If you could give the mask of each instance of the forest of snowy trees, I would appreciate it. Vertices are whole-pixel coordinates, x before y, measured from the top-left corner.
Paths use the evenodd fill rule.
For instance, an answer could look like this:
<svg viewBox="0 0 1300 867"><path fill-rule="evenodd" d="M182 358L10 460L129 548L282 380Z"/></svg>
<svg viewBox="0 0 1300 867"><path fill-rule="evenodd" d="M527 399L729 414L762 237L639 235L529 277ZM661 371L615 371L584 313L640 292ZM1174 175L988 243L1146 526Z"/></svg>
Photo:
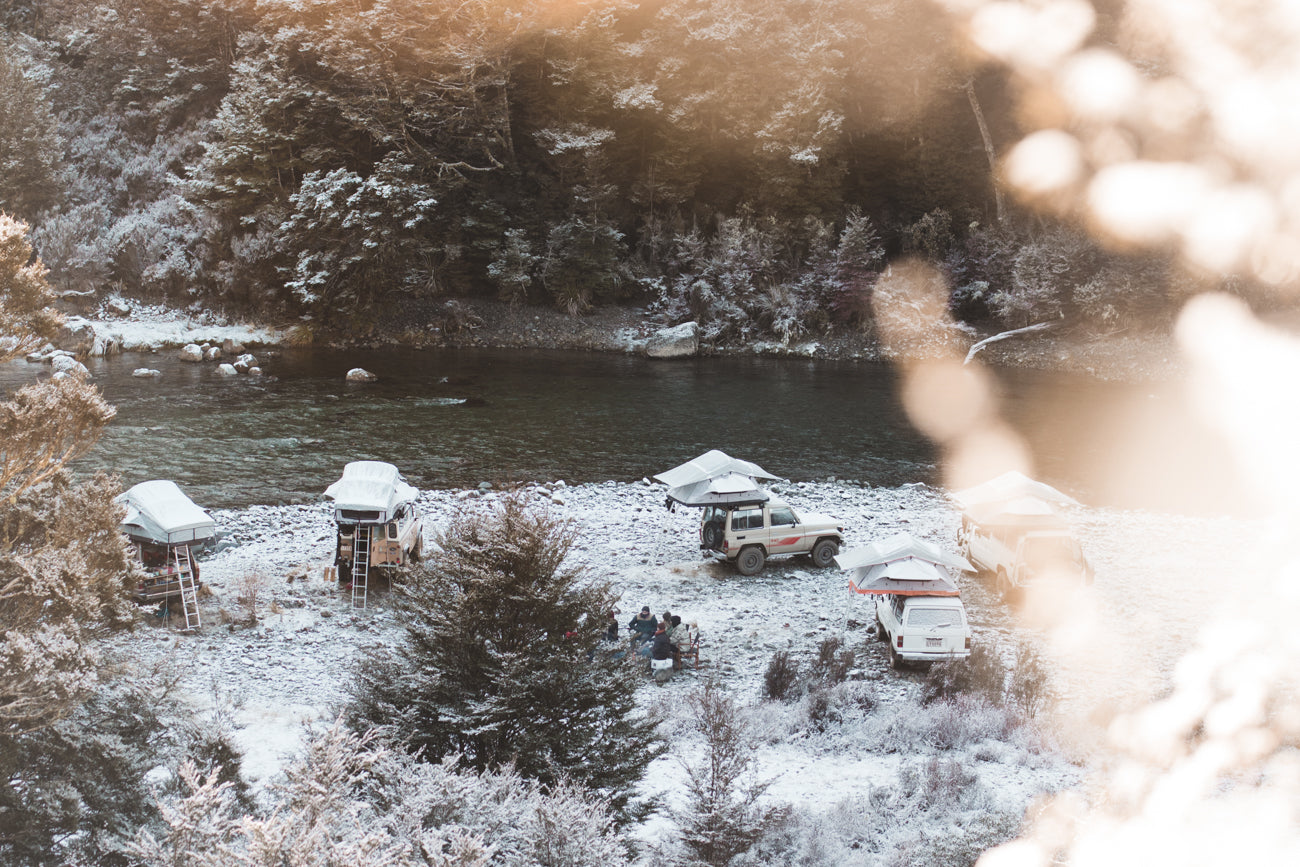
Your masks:
<svg viewBox="0 0 1300 867"><path fill-rule="evenodd" d="M0 4L0 208L30 223L32 240L60 290L107 291L270 318L305 317L311 329L338 335L399 331L438 317L440 298L477 296L553 306L576 314L600 304L633 303L653 308L668 325L695 318L709 339L795 338L837 327L871 328L876 280L900 257L918 258L941 273L957 319L1011 327L1061 318L1099 328L1167 323L1180 294L1164 255L1108 252L1067 221L1046 220L1001 194L993 166L1020 136L1016 83L1006 71L959 48L953 24L928 3L905 0L689 0L487 3L224 0L7 0ZM1111 35L1103 14L1094 38Z"/></svg>

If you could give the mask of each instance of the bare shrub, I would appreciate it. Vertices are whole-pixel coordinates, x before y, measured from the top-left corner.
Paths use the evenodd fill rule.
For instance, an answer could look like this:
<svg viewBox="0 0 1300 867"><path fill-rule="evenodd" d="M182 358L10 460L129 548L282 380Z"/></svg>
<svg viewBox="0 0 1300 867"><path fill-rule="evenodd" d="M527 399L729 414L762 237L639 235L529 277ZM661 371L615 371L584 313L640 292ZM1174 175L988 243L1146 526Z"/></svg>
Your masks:
<svg viewBox="0 0 1300 867"><path fill-rule="evenodd" d="M1032 719L1051 702L1053 695L1047 667L1037 650L1028 644L1023 644L1018 648L1008 690L1009 701L1027 718Z"/></svg>
<svg viewBox="0 0 1300 867"><path fill-rule="evenodd" d="M984 644L975 644L968 658L939 662L932 665L923 682L922 702L926 704L960 694L977 696L992 705L1000 705L1004 702L1006 673L997 656Z"/></svg>
<svg viewBox="0 0 1300 867"><path fill-rule="evenodd" d="M770 783L757 780L754 773L754 755L750 747L750 739L735 701L726 695L718 684L711 679L687 699L695 713L697 731L705 737L705 760L698 765L684 765L688 781L687 808L674 815L681 829L681 844L694 862L719 866L729 864L733 857L750 849L774 814L757 803Z"/></svg>
<svg viewBox="0 0 1300 867"><path fill-rule="evenodd" d="M841 638L837 636L830 636L819 642L816 658L811 665L811 676L825 686L829 686L844 682L855 661L855 654L852 648L844 647Z"/></svg>
<svg viewBox="0 0 1300 867"><path fill-rule="evenodd" d="M786 651L776 651L770 660L764 675L764 696L769 699L785 701L795 692L799 679L799 667L797 661Z"/></svg>
<svg viewBox="0 0 1300 867"><path fill-rule="evenodd" d="M250 570L237 578L235 583L236 599L243 609L247 622L252 623L257 622L259 601L269 587L269 581L266 575L255 570Z"/></svg>

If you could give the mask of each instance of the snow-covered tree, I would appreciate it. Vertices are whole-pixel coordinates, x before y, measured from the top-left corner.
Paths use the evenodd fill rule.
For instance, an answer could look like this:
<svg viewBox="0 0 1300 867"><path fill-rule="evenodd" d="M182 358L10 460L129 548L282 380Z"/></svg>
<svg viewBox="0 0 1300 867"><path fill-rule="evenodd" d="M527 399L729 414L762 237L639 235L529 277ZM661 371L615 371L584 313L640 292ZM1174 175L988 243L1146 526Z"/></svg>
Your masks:
<svg viewBox="0 0 1300 867"><path fill-rule="evenodd" d="M525 780L510 769L479 773L458 767L454 757L432 764L383 744L372 732L357 735L338 724L312 734L304 754L263 794L270 808L260 815L245 815L234 802L229 784L220 782L215 771L204 776L189 762L179 772L186 791L161 805L166 828L160 835L146 829L135 844L135 853L147 867L262 867L280 865L345 864L355 867L487 867L618 867L627 863L624 846L605 803L566 782L549 788Z"/></svg>
<svg viewBox="0 0 1300 867"><path fill-rule="evenodd" d="M9 49L0 34L0 209L30 217L57 200L60 190L57 176L61 144L56 122L40 87L25 75L17 54Z"/></svg>
<svg viewBox="0 0 1300 867"><path fill-rule="evenodd" d="M661 752L654 721L635 707L634 694L640 679L633 665L598 646L606 617L616 598L607 585L564 563L578 529L528 505L521 495L507 495L489 511L470 510L454 521L439 538L440 551L401 584L397 597L406 639L395 649L369 654L356 665L349 720L357 730L380 726L432 759L458 754L474 769L492 769L511 764L522 776L553 784L566 777L606 796L617 810L624 810L649 761Z"/></svg>
<svg viewBox="0 0 1300 867"><path fill-rule="evenodd" d="M40 260L32 260L32 247L26 236L28 225L0 212L0 361L28 351L56 333L61 319L51 308L53 293L46 278L47 270Z"/></svg>

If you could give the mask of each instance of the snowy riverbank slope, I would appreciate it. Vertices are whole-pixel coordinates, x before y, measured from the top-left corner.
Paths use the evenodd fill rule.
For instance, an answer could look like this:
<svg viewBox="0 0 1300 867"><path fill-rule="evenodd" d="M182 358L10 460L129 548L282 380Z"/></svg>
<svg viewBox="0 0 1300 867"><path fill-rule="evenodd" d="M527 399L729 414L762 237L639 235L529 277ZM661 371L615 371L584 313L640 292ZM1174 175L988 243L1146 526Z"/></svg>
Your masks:
<svg viewBox="0 0 1300 867"><path fill-rule="evenodd" d="M1048 740L988 736L941 749L926 733L904 738L898 732L935 722L910 718L921 674L890 671L882 649L867 629L873 618L868 601L850 592L843 571L814 569L806 559L777 560L752 579L700 558L696 534L697 510L666 511L660 485L609 483L575 486L558 483L531 486L538 504L578 523L583 532L571 560L619 590L624 621L644 604L658 612L668 609L701 626L704 665L659 688L647 680L644 699L672 709L666 724L674 749L651 768L644 787L647 795L668 803L682 795L680 761L699 749L682 701L704 676L714 674L751 712L758 739L758 773L775 780L767 798L824 813L896 780L905 764L931 755L962 761L1003 809L1022 809L1036 796L1077 782L1080 748L1057 749ZM265 781L302 742L302 723L333 718L350 662L360 648L393 646L400 636L383 596L367 611L355 611L321 575L333 553L333 526L324 503L219 512L220 550L201 559L204 582L215 594L203 601L204 629L188 636L146 614L146 626L125 641L131 652L145 658L170 655L187 670L186 691L201 705L217 694L236 702L248 777ZM1052 677L1061 701L1058 719L1096 717L1080 744L1096 737L1109 709L1142 701L1162 689L1175 662L1196 638L1211 611L1213 583L1230 556L1253 533L1247 522L1080 509L1076 516L1084 545L1097 567L1096 591L1077 603L1079 611L1102 611L1081 640L1055 639L1021 625L983 583L969 575L962 589L978 642L992 645L1009 665L1019 642L1033 642L1056 662ZM831 513L846 521L849 548L901 530L951 548L959 517L943 492L921 485L875 489L843 481L775 485L794 508ZM810 726L804 706L760 702L764 669L777 649L806 657L827 636L840 636L856 653L860 689L871 699L831 730ZM464 508L495 496L474 491L426 491L420 500L429 532ZM262 586L257 626L226 624L243 617L238 597L249 584ZM666 820L660 814L640 830L647 843L664 837Z"/></svg>

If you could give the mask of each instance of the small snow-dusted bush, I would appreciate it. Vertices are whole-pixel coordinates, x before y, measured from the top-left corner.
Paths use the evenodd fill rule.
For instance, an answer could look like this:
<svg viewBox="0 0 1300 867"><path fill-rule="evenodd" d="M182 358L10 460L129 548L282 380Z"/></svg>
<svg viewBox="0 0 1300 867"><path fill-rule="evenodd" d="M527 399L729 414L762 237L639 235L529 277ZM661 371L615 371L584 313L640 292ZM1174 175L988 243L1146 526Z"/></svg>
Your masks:
<svg viewBox="0 0 1300 867"><path fill-rule="evenodd" d="M1051 702L1053 695L1049 672L1046 664L1036 649L1026 643L1018 647L1008 691L1008 700L1027 717L1032 719Z"/></svg>
<svg viewBox="0 0 1300 867"><path fill-rule="evenodd" d="M876 744L881 751L902 753L963 748L987 739L1003 740L1017 727L1017 714L1009 708L992 706L978 699L959 696L952 699L936 701L927 705L892 705L869 717L865 727L871 732L862 743Z"/></svg>
<svg viewBox="0 0 1300 867"><path fill-rule="evenodd" d="M800 675L798 662L786 651L781 650L774 653L765 671L763 696L770 699L784 701L791 697L796 691Z"/></svg>
<svg viewBox="0 0 1300 867"><path fill-rule="evenodd" d="M980 643L973 647L968 658L933 663L923 682L922 702L928 703L962 694L975 696L994 706L1004 703L1006 672L997 656L986 644Z"/></svg>
<svg viewBox="0 0 1300 867"><path fill-rule="evenodd" d="M885 867L972 867L984 852L1012 839L1018 834L1021 821L1020 810L1003 809L977 813L964 823L927 831L923 830L898 843L881 863Z"/></svg>

